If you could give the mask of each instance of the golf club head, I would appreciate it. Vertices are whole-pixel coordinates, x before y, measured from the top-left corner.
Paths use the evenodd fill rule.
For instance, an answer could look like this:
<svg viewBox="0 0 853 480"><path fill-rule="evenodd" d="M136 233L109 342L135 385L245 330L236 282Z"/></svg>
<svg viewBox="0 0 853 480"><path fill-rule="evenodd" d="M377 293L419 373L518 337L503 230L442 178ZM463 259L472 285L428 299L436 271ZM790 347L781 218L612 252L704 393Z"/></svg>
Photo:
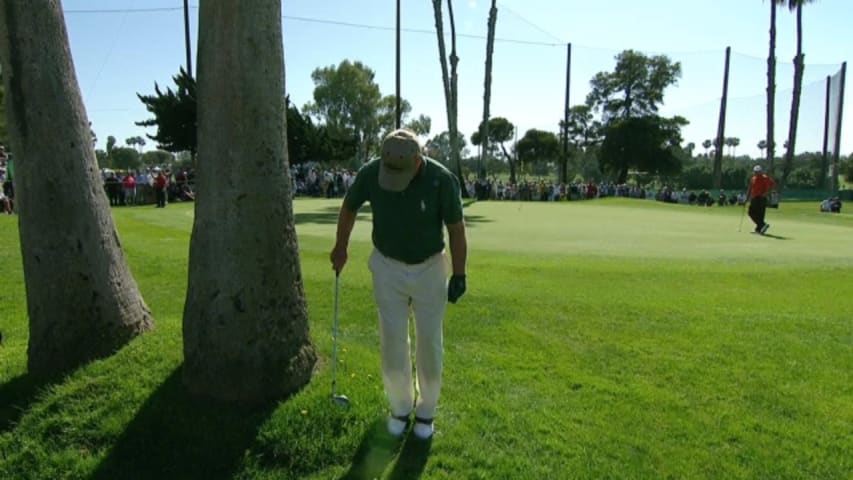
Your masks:
<svg viewBox="0 0 853 480"><path fill-rule="evenodd" d="M340 406L348 406L350 402L350 401L346 395L340 394L333 394L331 397L334 403Z"/></svg>

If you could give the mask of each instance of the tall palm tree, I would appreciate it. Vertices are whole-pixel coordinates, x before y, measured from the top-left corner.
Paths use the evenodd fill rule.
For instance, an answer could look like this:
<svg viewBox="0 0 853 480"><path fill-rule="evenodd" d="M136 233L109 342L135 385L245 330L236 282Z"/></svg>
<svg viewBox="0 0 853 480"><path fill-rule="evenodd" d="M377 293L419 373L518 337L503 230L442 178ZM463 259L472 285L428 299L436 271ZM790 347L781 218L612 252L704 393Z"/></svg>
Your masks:
<svg viewBox="0 0 853 480"><path fill-rule="evenodd" d="M796 55L794 58L794 85L789 123L789 127L785 158L780 184L780 188L784 188L792 168L795 149L797 131L804 70L804 55L802 49L802 11L805 4L814 2L814 0L779 0L783 3L786 3L790 11L794 11L796 15Z"/></svg>
<svg viewBox="0 0 853 480"><path fill-rule="evenodd" d="M26 160L17 163L14 180L29 322L28 371L34 376L51 376L67 372L91 360L111 354L141 332L153 327L151 315L126 264L118 234L105 198L94 152L89 124L73 66L61 4L57 0L0 1L0 51L11 146L16 155Z"/></svg>
<svg viewBox="0 0 853 480"><path fill-rule="evenodd" d="M448 68L443 26L444 22L441 6L442 0L433 0L434 13L443 83L445 97L452 158L451 161L457 177L462 187L461 192L463 197L468 198L467 190L464 186L464 178L462 174L461 155L462 142L458 130L458 88L457 67L459 59L456 53L456 40L455 23L452 4L452 0L447 0L449 20L451 29L451 50L449 58L450 71L448 75Z"/></svg>
<svg viewBox="0 0 853 480"><path fill-rule="evenodd" d="M302 388L310 379L317 355L309 337L308 318L294 222L286 143L284 71L281 20L281 0L254 0L250 2L224 0L200 3L198 51L198 185L188 267L188 286L183 318L184 361L183 382L191 392L221 400L255 404L282 398Z"/></svg>
<svg viewBox="0 0 853 480"><path fill-rule="evenodd" d="M492 68L492 62L494 46L494 39L497 15L496 0L492 0L488 21L488 28L487 45L485 65L484 98L484 109L483 118L480 129L480 137L482 140L481 159L481 167L478 172L478 178L485 178L484 158L487 154L489 141L489 112L491 96Z"/></svg>
<svg viewBox="0 0 853 480"><path fill-rule="evenodd" d="M767 156L767 165L769 172L773 173L774 169L775 145L775 99L776 85L775 81L776 71L776 30L777 4L784 2L786 0L770 0L770 16L769 47L767 75L768 82L767 87L767 111L766 115L767 129L766 134Z"/></svg>

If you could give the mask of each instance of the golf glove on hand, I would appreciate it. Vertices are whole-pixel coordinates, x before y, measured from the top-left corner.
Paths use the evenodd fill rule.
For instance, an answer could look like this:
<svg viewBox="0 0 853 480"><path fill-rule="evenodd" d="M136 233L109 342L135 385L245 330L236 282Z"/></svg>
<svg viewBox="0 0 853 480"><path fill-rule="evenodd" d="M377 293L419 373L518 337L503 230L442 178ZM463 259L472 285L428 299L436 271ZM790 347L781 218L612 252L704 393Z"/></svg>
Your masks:
<svg viewBox="0 0 853 480"><path fill-rule="evenodd" d="M466 289L466 276L463 274L455 274L451 276L448 285L448 300L450 303L454 303L465 293Z"/></svg>

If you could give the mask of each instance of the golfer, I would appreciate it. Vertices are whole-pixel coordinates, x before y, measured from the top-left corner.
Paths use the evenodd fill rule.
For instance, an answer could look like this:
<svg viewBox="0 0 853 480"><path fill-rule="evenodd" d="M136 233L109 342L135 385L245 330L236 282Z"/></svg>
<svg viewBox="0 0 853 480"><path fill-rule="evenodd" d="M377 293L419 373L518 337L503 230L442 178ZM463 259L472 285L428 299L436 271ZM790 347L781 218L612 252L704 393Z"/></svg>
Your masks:
<svg viewBox="0 0 853 480"><path fill-rule="evenodd" d="M750 180L748 194L750 202L748 212L750 217L755 224L755 229L753 233L765 234L770 226L765 220L767 204L767 197L775 185L775 181L765 173L760 165L755 165L753 175Z"/></svg>
<svg viewBox="0 0 853 480"><path fill-rule="evenodd" d="M466 267L467 245L460 193L460 186L455 176L439 163L424 156L417 135L406 128L389 133L383 141L380 157L364 165L358 172L343 201L338 220L336 242L330 256L333 269L339 273L346 263L348 243L359 208L368 201L372 211L372 240L374 248L368 260L379 317L382 378L391 410L386 424L390 435L401 436L407 427L414 407L415 421L413 432L418 438L429 439L434 431L433 421L441 386L442 362L442 320L447 301L455 303L466 290ZM416 341L416 363L417 383L413 385L408 331L410 308L414 317ZM447 282L448 265L443 234L446 225L452 264L452 275Z"/></svg>

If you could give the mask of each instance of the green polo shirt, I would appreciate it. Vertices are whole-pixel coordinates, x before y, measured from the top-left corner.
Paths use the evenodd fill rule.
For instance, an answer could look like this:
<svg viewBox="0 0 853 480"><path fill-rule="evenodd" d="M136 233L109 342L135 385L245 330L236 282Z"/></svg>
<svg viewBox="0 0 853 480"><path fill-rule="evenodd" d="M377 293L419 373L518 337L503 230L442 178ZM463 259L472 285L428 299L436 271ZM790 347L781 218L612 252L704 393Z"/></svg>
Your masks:
<svg viewBox="0 0 853 480"><path fill-rule="evenodd" d="M374 246L385 256L410 264L420 263L444 249L443 225L459 223L463 220L462 206L459 183L455 175L442 165L434 160L425 157L421 168L404 192L392 192L379 187L378 178L380 163L379 159L371 161L359 170L344 200L345 207L355 212L366 202L370 203L373 219L372 238Z"/></svg>

